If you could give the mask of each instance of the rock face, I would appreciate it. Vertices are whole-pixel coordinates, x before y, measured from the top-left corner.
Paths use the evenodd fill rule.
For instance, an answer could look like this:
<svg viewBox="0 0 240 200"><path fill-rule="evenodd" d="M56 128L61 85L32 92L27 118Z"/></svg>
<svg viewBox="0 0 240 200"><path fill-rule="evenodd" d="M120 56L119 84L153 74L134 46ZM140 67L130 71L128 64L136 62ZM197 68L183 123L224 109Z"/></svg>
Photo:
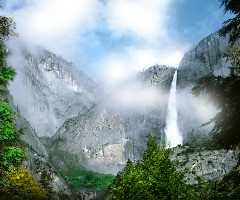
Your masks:
<svg viewBox="0 0 240 200"><path fill-rule="evenodd" d="M171 158L175 163L178 169L182 171L186 171L185 177L186 181L190 184L197 184L198 182L197 177L201 177L205 180L212 180L216 181L222 179L223 175L231 170L232 167L236 166L238 160L238 156L240 151L224 150L209 150L197 149L193 149L189 147L177 147L173 149L174 153Z"/></svg>
<svg viewBox="0 0 240 200"><path fill-rule="evenodd" d="M164 138L163 129L164 124L162 124L157 115L153 113L144 115L133 115L120 112L116 112L101 106L96 106L78 116L70 119L63 124L52 138L54 144L53 148L73 154L78 157L80 163L95 171L106 173L116 174L119 170L123 168L128 159L135 160L140 159L143 151L146 146L147 137L150 133L154 132L158 137L162 139Z"/></svg>
<svg viewBox="0 0 240 200"><path fill-rule="evenodd" d="M165 136L164 130L166 114L167 102L166 94L163 91L158 98L162 98L162 103L158 106L142 109L140 105L136 110L130 110L126 109L125 105L119 104L114 100L113 105L110 99L115 94L110 94L107 100L102 103L97 104L87 111L67 120L58 130L55 135L51 138L53 145L50 151L54 152L57 149L77 156L81 165L84 165L88 168L99 172L116 174L119 170L123 168L128 159L133 160L137 160L141 158L143 151L146 147L147 138L150 133L154 133L158 138L164 140ZM138 75L140 82L141 92L147 91L151 89L167 91L170 87L173 75L175 69L156 65L143 72ZM127 88L124 94L129 92ZM142 100L139 98L137 104Z"/></svg>
<svg viewBox="0 0 240 200"><path fill-rule="evenodd" d="M155 65L151 67L139 74L139 76L145 87L154 86L163 89L170 90L170 88L174 73L176 69L172 67L170 67L163 65Z"/></svg>
<svg viewBox="0 0 240 200"><path fill-rule="evenodd" d="M7 45L11 53L8 59L9 64L15 68L16 68L18 74L16 78L9 88L14 99L14 102L18 107L22 115L28 120L39 136L52 136L59 127L68 118L75 116L80 112L82 112L91 107L96 98L97 85L82 72L77 70L73 64L40 47L29 47L24 44L14 41L14 48L11 43Z"/></svg>
<svg viewBox="0 0 240 200"><path fill-rule="evenodd" d="M230 72L229 68L230 66L222 56L226 51L226 47L230 44L228 43L229 37L221 37L218 32L217 32L205 38L200 42L192 47L184 56L180 63L178 70L179 77L178 82L178 86L182 88L196 83L199 78L211 72L216 75L220 75L225 76L229 74ZM239 43L234 44L238 45Z"/></svg>
<svg viewBox="0 0 240 200"><path fill-rule="evenodd" d="M212 124L208 127L201 127L201 125L209 121L209 119L215 116L216 112L213 107L209 105L206 101L203 96L199 97L199 102L197 102L195 97L191 94L191 89L200 77L212 73L215 75L227 76L230 72L229 68L230 64L225 62L227 61L223 58L223 54L226 53L226 48L229 44L229 37L221 37L218 32L212 34L205 38L197 44L193 45L191 49L187 52L185 54L180 63L178 70L177 88L178 98L177 96L178 105L179 125L184 137L184 142L188 141L199 135L208 133L212 129ZM238 45L239 43L234 44Z"/></svg>

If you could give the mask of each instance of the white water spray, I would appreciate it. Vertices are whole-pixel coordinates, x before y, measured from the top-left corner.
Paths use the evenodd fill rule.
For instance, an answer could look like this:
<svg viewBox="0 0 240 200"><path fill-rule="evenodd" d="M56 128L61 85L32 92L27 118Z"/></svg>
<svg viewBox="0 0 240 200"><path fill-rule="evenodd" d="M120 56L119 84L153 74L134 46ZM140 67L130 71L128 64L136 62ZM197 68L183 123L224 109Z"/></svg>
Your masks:
<svg viewBox="0 0 240 200"><path fill-rule="evenodd" d="M168 103L168 109L167 113L166 126L164 130L166 134L166 144L169 144L170 142L170 146L173 147L177 146L178 144L182 144L182 137L179 131L177 121L177 114L176 95L176 91L177 73L177 69L173 77L173 80L171 85L169 98Z"/></svg>

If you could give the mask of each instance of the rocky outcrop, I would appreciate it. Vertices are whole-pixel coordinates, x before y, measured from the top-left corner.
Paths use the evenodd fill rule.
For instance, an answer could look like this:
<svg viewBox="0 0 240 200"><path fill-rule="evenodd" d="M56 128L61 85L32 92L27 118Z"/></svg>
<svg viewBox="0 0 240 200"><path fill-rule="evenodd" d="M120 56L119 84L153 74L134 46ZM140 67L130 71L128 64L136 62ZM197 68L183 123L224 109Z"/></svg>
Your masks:
<svg viewBox="0 0 240 200"><path fill-rule="evenodd" d="M238 156L240 152L239 150L235 151L229 150L213 150L195 149L188 147L177 147L172 149L174 153L171 157L178 169L186 172L185 177L187 183L192 184L198 184L198 176L205 180L215 180L213 181L221 180L225 173L229 172L236 165L238 161Z"/></svg>
<svg viewBox="0 0 240 200"><path fill-rule="evenodd" d="M154 86L158 88L164 89L169 91L175 70L176 70L176 68L170 67L163 65L155 65L151 67L143 71L144 72L139 73L139 77L142 82L144 87L149 87Z"/></svg>
<svg viewBox="0 0 240 200"><path fill-rule="evenodd" d="M182 88L191 85L195 84L199 78L211 72L216 75L220 75L225 76L229 74L230 72L229 68L230 66L223 57L223 54L226 53L226 47L230 44L228 43L229 37L221 37L218 32L216 32L205 38L197 44L192 46L192 48L185 54L180 63L178 70L179 79L178 80L178 86ZM235 45L239 45L238 41Z"/></svg>
<svg viewBox="0 0 240 200"><path fill-rule="evenodd" d="M14 102L17 106L23 116L28 120L39 136L49 136L53 135L66 119L77 116L79 112L83 112L92 106L93 102L97 99L97 94L98 88L95 82L85 75L82 71L78 71L74 65L70 62L65 61L64 59L40 47L32 47L30 48L23 43L14 41L14 48L12 44L7 44L11 53L8 58L8 63L15 68L18 74L14 81L9 87L10 91L14 98Z"/></svg>

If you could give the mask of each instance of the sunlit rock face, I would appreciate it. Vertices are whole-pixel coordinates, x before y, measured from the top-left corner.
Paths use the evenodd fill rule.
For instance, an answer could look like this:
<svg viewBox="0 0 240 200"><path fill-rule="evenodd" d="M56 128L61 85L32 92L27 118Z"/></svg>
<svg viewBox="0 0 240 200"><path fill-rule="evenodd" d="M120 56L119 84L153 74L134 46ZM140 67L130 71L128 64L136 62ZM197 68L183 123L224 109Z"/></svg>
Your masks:
<svg viewBox="0 0 240 200"><path fill-rule="evenodd" d="M211 72L216 75L220 75L224 76L228 75L230 71L228 67L230 67L229 63L226 63L226 59L222 57L225 52L226 54L226 47L230 44L228 43L229 37L221 37L218 32L217 32L205 38L197 44L193 45L191 49L186 53L180 63L178 70L179 77L178 80L178 87L185 87L189 85L195 84L199 78ZM238 41L235 45L239 45Z"/></svg>
<svg viewBox="0 0 240 200"><path fill-rule="evenodd" d="M64 121L69 118L75 116L80 112L82 112L91 107L93 103L96 99L95 92L97 88L96 84L82 72L77 70L73 64L66 61L61 57L59 57L52 53L44 49L37 47L28 48L26 45L17 43L13 48L13 44L8 44L11 53L8 59L9 64L15 68L18 74L13 82L10 86L10 92L13 97L15 103L18 107L22 115L28 120L39 136L51 136Z"/></svg>

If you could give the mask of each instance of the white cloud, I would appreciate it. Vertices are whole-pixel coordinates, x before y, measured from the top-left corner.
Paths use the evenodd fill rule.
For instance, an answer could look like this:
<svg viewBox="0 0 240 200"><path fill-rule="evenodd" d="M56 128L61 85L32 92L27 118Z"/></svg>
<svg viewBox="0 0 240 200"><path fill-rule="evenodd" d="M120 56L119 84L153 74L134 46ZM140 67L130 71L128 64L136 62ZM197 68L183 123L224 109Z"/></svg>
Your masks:
<svg viewBox="0 0 240 200"><path fill-rule="evenodd" d="M89 65L92 70L95 67L97 71L103 71L100 73L104 80L108 80L113 83L123 80L130 77L135 73L157 63L177 67L180 60L186 48L181 46L171 40L167 27L168 19L168 10L173 0L108 0L103 2L98 0L22 0L7 1L7 11L9 16L13 16L17 23L18 31L21 37L29 41L34 44L39 44L58 54L60 54L69 60L80 63L85 63L88 65L84 67L87 71ZM87 32L102 30L110 34L110 37L119 36L113 39L124 37L133 36L132 40L127 46L115 47L114 52L103 54L99 60L84 60L84 48L80 45L86 41L92 46L99 43L104 45L108 40L98 42L89 40ZM94 51L89 53L94 57ZM100 38L94 38L95 41Z"/></svg>
<svg viewBox="0 0 240 200"><path fill-rule="evenodd" d="M167 105L168 97L168 93L164 91L159 88L158 89L153 87L145 88L143 87L141 83L136 80L133 80L129 82L122 85L118 87L115 87L113 91L112 89L109 96L108 94L107 104L110 106L116 107L116 105L121 107L121 109L125 109L129 111L132 110L139 112L141 112L145 110L151 108L160 109Z"/></svg>
<svg viewBox="0 0 240 200"><path fill-rule="evenodd" d="M112 54L102 60L102 61L96 64L102 66L103 71L102 76L104 79L113 84L117 84L120 82L130 78L138 73L138 72L148 68L156 64L165 65L177 68L182 57L184 52L188 46L174 46L163 49L155 47L147 47L137 48L134 46L124 49L127 51L123 54Z"/></svg>
<svg viewBox="0 0 240 200"><path fill-rule="evenodd" d="M151 48L133 49L129 49L129 56L130 54L132 60L135 64L133 65L135 70L136 71L137 71L148 68L150 64L151 65L158 64L176 67L178 67L180 61L183 55L183 51L186 49L180 48L175 46L170 48L165 49L157 48Z"/></svg>
<svg viewBox="0 0 240 200"><path fill-rule="evenodd" d="M40 0L42 1L32 0L33 1L27 0L25 6L19 9L10 11L10 15L13 15L14 19L16 20L18 29L20 36L36 44L39 44L45 46L50 49L56 51L60 48L68 47L79 39L79 36L95 26L102 8L100 2L97 0L67 0L69 1L61 0ZM6 8L11 8L14 6L11 2ZM20 2L15 0L16 6Z"/></svg>
<svg viewBox="0 0 240 200"><path fill-rule="evenodd" d="M107 10L106 15L108 24L113 31L122 34L127 33L130 31L142 38L148 40L154 40L159 37L166 35L166 26L165 26L167 15L167 10L172 0L113 0L109 0L107 4Z"/></svg>

